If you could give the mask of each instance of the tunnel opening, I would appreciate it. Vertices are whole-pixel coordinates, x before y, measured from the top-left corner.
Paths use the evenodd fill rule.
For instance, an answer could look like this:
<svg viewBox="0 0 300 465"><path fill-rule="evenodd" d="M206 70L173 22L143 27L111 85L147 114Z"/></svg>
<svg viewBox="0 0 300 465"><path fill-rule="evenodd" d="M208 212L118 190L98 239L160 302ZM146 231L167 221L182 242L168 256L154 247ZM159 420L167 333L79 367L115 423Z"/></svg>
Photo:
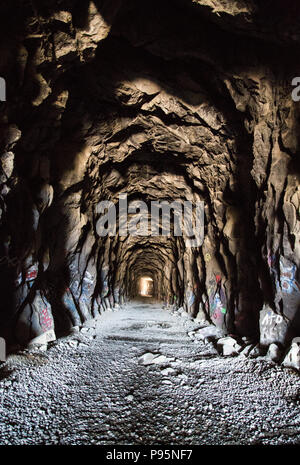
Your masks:
<svg viewBox="0 0 300 465"><path fill-rule="evenodd" d="M139 280L139 295L142 297L149 297L149 298L153 297L153 280L151 277L147 276L141 276Z"/></svg>

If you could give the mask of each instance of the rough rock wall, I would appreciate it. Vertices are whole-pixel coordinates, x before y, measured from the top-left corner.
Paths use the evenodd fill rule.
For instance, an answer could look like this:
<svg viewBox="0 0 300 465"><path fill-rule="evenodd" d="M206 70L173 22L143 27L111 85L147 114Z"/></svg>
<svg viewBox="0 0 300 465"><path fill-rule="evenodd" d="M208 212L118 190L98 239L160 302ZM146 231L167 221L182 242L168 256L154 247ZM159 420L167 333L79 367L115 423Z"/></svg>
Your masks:
<svg viewBox="0 0 300 465"><path fill-rule="evenodd" d="M16 0L1 6L0 74L7 80L7 101L0 106L1 194L1 334L11 341L23 344L44 333L50 340L82 322L131 297L136 293L138 279L145 274L153 278L155 296L167 304L183 306L191 314L216 325L225 332L256 336L266 345L276 341L284 344L300 331L299 248L299 105L291 100L291 81L298 73L300 32L297 2L272 1L272 15L267 14L270 2L238 1L173 1L172 12L166 1L26 1ZM141 237L99 236L99 201L118 202L120 193L127 193L129 202L178 199L205 202L205 239L202 247L187 248L186 237Z"/></svg>

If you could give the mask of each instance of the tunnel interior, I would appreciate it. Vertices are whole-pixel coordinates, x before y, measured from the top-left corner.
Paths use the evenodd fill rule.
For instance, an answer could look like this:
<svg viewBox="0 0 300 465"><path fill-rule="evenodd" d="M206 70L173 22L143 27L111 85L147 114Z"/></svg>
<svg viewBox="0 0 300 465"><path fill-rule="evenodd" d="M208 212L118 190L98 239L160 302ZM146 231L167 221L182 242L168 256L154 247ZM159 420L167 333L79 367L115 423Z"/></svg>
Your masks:
<svg viewBox="0 0 300 465"><path fill-rule="evenodd" d="M0 6L1 56L0 73L6 80L7 100L0 105L1 296L0 328L2 336L13 346L23 346L42 336L48 343L88 320L137 296L152 296L167 307L181 308L189 315L228 334L253 337L266 347L274 342L285 346L300 332L299 242L300 189L299 184L299 104L292 99L292 82L300 56L299 10L291 0L287 9L278 0L272 17L266 15L265 2L241 1L233 8L233 2L175 0L172 5L159 1L41 1L25 2L14 0ZM193 246L187 230L176 235L180 213L175 208L158 215L156 202L175 202L203 205L203 241ZM103 216L110 210L117 225L107 229ZM194 209L191 217L197 235L200 230Z"/></svg>

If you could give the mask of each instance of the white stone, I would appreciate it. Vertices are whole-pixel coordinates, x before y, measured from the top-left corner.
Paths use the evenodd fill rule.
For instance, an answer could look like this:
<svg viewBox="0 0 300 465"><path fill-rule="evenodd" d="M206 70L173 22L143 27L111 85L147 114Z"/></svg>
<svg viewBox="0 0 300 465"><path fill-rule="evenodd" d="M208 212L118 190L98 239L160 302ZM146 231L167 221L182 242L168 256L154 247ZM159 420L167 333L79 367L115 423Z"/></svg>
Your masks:
<svg viewBox="0 0 300 465"><path fill-rule="evenodd" d="M80 329L79 326L76 326L72 327L72 328L70 332L73 333L79 332Z"/></svg>
<svg viewBox="0 0 300 465"><path fill-rule="evenodd" d="M147 353L145 354L139 358L139 362L143 364L143 365L147 365L152 364L153 360L157 355L155 354L149 353Z"/></svg>
<svg viewBox="0 0 300 465"><path fill-rule="evenodd" d="M282 365L286 367L294 368L300 371L300 343L296 341L297 342L292 342L292 343L288 352L283 361Z"/></svg>
<svg viewBox="0 0 300 465"><path fill-rule="evenodd" d="M215 339L222 337L224 333L223 332L223 331L213 325L211 325L200 329L196 331L195 336L196 339L200 339L203 340L208 337L217 338Z"/></svg>
<svg viewBox="0 0 300 465"><path fill-rule="evenodd" d="M280 360L281 352L277 344L273 343L269 346L266 356L266 358L267 358L275 362Z"/></svg>
<svg viewBox="0 0 300 465"><path fill-rule="evenodd" d="M74 348L77 348L79 343L79 342L75 340L71 340L69 343L70 346Z"/></svg>
<svg viewBox="0 0 300 465"><path fill-rule="evenodd" d="M84 334L89 332L90 330L90 328L84 327L82 328L81 328L80 332Z"/></svg>
<svg viewBox="0 0 300 465"><path fill-rule="evenodd" d="M227 356L236 355L242 350L242 346L233 338L229 336L220 339L217 341L217 345L222 347L222 351L223 355Z"/></svg>
<svg viewBox="0 0 300 465"><path fill-rule="evenodd" d="M152 363L155 364L160 364L167 363L169 360L166 356L162 355L160 355L154 358Z"/></svg>
<svg viewBox="0 0 300 465"><path fill-rule="evenodd" d="M175 370L173 368L169 367L164 369L160 372L165 376L167 376L175 373Z"/></svg>

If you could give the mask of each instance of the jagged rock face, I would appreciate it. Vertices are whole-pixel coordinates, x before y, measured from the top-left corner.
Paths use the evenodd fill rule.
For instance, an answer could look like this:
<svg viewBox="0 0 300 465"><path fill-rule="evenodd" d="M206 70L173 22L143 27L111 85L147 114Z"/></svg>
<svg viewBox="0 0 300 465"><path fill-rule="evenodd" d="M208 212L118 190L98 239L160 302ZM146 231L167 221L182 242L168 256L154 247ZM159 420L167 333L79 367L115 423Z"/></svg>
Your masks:
<svg viewBox="0 0 300 465"><path fill-rule="evenodd" d="M272 16L268 15L268 2L218 0L174 1L171 10L166 1L44 1L28 3L16 0L1 8L1 52L0 73L7 83L7 102L1 104L1 301L1 333L12 342L26 343L46 332L50 339L115 305L136 295L141 276L152 277L154 296L170 305L183 306L188 313L213 323L224 332L260 337L262 344L285 343L300 331L299 244L299 105L292 100L291 78L298 75L295 65L299 56L299 8L295 2L272 1ZM103 199L117 203L122 192L127 194L128 202L174 200L203 201L205 206L205 237L202 247L187 247L187 237L145 236L99 235L99 204Z"/></svg>

